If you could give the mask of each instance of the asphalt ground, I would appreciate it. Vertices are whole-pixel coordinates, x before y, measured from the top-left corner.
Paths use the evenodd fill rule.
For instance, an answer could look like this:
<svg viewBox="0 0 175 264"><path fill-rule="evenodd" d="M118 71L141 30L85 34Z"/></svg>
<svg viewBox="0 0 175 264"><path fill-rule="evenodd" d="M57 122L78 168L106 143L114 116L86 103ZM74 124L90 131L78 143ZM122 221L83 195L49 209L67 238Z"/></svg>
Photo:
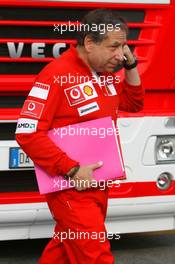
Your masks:
<svg viewBox="0 0 175 264"><path fill-rule="evenodd" d="M121 235L120 240L111 240L111 246L112 252L115 257L115 264L175 264L175 232L165 232L163 233L145 233L139 234ZM27 240L5 241L0 241L0 264L32 264L37 263L42 251L47 243L48 243L49 239L37 239L35 240ZM85 259L83 264L86 263Z"/></svg>

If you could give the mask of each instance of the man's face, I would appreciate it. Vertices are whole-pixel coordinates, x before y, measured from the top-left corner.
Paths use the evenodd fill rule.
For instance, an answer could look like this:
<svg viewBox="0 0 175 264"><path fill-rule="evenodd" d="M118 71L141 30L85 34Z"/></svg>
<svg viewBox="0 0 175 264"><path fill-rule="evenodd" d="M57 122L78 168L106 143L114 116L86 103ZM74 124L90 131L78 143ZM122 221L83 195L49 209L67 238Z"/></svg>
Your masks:
<svg viewBox="0 0 175 264"><path fill-rule="evenodd" d="M105 38L102 42L98 43L91 42L89 47L88 50L87 56L89 65L96 71L99 72L107 71L108 72L113 72L117 65L119 65L123 60L123 47L126 43L126 32L121 30L117 31L112 31L107 33L107 38Z"/></svg>

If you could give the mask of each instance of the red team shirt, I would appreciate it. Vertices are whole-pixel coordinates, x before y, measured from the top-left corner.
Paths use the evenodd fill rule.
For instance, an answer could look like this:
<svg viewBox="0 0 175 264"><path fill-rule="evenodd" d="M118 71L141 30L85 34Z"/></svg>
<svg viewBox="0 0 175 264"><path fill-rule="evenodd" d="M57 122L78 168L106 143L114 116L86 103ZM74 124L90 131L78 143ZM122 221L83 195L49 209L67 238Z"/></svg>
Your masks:
<svg viewBox="0 0 175 264"><path fill-rule="evenodd" d="M48 138L47 133L49 129L62 127L67 125L104 117L111 116L113 120L116 120L118 110L130 112L136 112L142 110L143 106L144 91L141 85L135 86L129 85L126 81L119 83L115 75L111 73L100 73L100 77L91 71L89 67L79 58L76 47L72 46L58 58L49 63L38 75L32 88L27 98L24 103L17 126L16 133L16 140L29 157L51 175L61 174L63 175L80 162L74 160L58 147ZM100 84L99 80L103 81Z"/></svg>

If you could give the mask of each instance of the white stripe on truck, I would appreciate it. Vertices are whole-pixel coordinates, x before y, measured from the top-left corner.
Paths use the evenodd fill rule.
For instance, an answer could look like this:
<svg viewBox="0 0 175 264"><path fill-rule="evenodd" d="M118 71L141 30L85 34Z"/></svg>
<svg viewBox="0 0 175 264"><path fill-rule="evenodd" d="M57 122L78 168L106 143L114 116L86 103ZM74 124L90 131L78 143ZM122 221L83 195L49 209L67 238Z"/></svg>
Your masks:
<svg viewBox="0 0 175 264"><path fill-rule="evenodd" d="M171 0L81 0L81 2L93 2L98 3L96 2L111 3L120 3L137 4L141 4L139 3L144 4L170 4ZM56 2L66 2L63 0L49 0L49 1L50 1L53 2L53 1ZM68 2L80 2L80 0L65 0ZM47 0L47 3L48 1L48 0Z"/></svg>

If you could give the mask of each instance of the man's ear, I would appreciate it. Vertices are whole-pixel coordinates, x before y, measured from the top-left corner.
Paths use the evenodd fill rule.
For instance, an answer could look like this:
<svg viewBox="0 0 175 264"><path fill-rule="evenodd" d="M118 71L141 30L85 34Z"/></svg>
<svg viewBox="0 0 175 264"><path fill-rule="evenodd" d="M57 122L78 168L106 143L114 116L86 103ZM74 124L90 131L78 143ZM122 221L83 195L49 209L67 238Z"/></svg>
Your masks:
<svg viewBox="0 0 175 264"><path fill-rule="evenodd" d="M84 47L85 49L88 53L91 52L92 48L93 50L94 44L94 43L92 39L88 36L86 36L84 40Z"/></svg>

